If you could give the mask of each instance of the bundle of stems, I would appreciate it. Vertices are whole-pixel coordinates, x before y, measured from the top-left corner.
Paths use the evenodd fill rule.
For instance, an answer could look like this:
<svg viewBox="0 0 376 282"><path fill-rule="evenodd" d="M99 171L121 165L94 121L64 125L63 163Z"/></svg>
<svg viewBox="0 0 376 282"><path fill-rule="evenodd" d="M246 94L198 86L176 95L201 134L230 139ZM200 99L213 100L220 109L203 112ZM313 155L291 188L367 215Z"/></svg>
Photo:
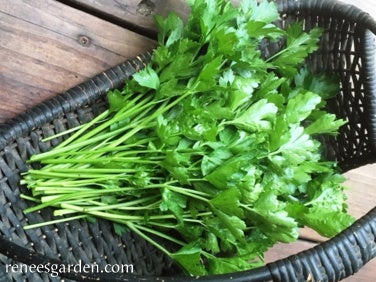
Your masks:
<svg viewBox="0 0 376 282"><path fill-rule="evenodd" d="M236 7L223 0L190 1L191 13L186 24L174 13L165 18L157 17L159 47L154 52L150 63L130 79L121 90L116 89L107 93L109 108L89 122L66 132L69 136L53 149L31 156L29 163L40 163L40 168L27 170L21 182L30 189L31 195L22 196L36 203L24 212L34 212L46 207L53 207L56 220L24 226L30 228L69 220L101 218L113 222L117 233L133 231L176 261L190 275L201 275L238 271L258 266L263 263L263 253L276 242L290 242L298 239L298 227L308 225L326 236L333 236L354 221L346 212L343 178L337 170L336 163L325 160L321 154L322 145L316 137L321 134L335 135L344 121L325 111L325 100L338 92L338 83L334 78L319 74L313 75L304 66L304 59L316 49L323 30L316 28L304 33L301 23L294 23L284 31L274 24L279 15L274 2L249 0ZM284 41L286 46L266 59L259 47L267 41ZM155 235L177 246L178 251L172 251L153 239Z"/></svg>

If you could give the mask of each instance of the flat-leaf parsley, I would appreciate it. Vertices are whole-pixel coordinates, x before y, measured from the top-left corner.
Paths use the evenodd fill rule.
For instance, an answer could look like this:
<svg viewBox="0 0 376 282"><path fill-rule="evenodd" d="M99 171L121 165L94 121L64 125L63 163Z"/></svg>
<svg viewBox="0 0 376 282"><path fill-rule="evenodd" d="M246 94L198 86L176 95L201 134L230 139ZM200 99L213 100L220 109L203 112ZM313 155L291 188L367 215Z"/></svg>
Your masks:
<svg viewBox="0 0 376 282"><path fill-rule="evenodd" d="M39 162L42 168L29 170L23 177L22 183L30 188L32 196L23 196L38 203L25 211L30 212L49 206L55 207L55 216L67 215L61 221L81 217L106 219L113 222L116 232L133 231L171 257L190 275L203 275L238 271L259 266L263 263L263 253L277 242L291 242L298 239L298 227L309 226L326 236L333 236L354 221L346 212L343 178L339 173L335 162L325 160L321 153L323 145L317 137L323 134L335 135L344 121L325 111L325 100L338 92L338 82L331 77L321 74L311 74L304 65L305 58L317 49L322 30L316 27L305 33L300 23L294 23L283 30L273 23L279 18L275 3L255 0L243 1L238 8L223 0L189 1L191 13L186 23L173 13L164 18L157 16L156 21L159 30L158 45L149 64L133 76L121 90L113 90L108 93L109 108L89 123L82 126L62 143L49 151L33 155L30 162ZM265 58L261 47L266 41L285 42L281 49ZM174 251L154 239L156 235L177 246ZM48 224L44 222L27 228Z"/></svg>

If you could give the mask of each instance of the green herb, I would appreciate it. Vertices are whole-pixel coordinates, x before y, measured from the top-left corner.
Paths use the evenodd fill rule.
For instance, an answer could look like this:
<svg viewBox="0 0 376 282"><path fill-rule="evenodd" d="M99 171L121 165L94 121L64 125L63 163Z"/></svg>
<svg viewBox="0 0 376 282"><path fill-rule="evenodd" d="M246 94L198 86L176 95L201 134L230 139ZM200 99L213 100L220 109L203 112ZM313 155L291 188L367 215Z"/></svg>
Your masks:
<svg viewBox="0 0 376 282"><path fill-rule="evenodd" d="M167 18L155 17L159 29L158 46L153 54L151 62L128 81L122 90L113 90L108 93L109 108L91 122L80 127L59 145L49 151L33 155L30 162L39 162L42 168L29 170L21 181L31 189L32 196L23 196L36 202L35 206L28 208L25 212L32 212L50 206L55 207L55 216L66 216L53 222L79 218L103 218L113 222L115 232L133 231L171 257L190 275L202 275L238 271L259 266L263 263L263 253L277 242L291 242L297 239L299 226L309 226L326 236L333 236L354 221L346 212L343 181L335 162L325 160L321 154L322 146L317 137L323 134L335 135L344 121L325 111L325 100L338 93L338 82L329 76L311 74L304 66L304 59L316 49L322 30L318 28L303 33L301 23L295 23L283 30L272 23L278 19L277 10L273 2L243 1L238 8L223 0L190 1L191 13L186 23L172 12ZM260 47L265 41L285 41L281 50L264 60ZM154 240L155 235L170 243L166 245Z"/></svg>

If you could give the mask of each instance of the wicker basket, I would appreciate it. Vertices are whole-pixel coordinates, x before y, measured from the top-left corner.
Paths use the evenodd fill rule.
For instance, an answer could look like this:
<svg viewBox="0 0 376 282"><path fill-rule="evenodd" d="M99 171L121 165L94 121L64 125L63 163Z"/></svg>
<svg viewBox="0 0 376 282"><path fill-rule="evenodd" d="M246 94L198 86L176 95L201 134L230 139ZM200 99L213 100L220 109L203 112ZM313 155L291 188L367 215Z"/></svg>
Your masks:
<svg viewBox="0 0 376 282"><path fill-rule="evenodd" d="M192 278L182 276L171 261L154 248L133 234L129 234L119 237L113 234L110 223L100 220L96 223L89 223L85 221L73 221L26 231L21 227L30 222L38 222L52 219L50 210L25 215L23 211L30 203L19 198L20 193L26 192L24 188L19 186L20 174L28 168L24 161L33 153L47 150L58 141L42 143L41 138L64 130L86 122L102 111L106 104L105 94L108 89L121 86L124 80L141 68L150 58L150 54L143 54L136 58L119 65L60 95L35 107L0 127L0 280L25 281L60 281L60 278L45 274L13 272L6 271L6 265L15 263L36 264L76 264L98 264L99 268L107 264L132 264L137 277L130 274L78 273L67 273L60 276L75 280L94 280L99 277L103 281L138 280L143 278L147 281L160 280L186 281ZM336 139L325 140L329 149L326 155L337 160L344 171L376 161L376 87L374 34L376 34L376 24L370 16L355 7L328 0L309 0L305 1L283 0L278 3L283 25L290 21L303 20L306 29L318 25L325 28L320 50L308 59L309 66L314 70L322 70L338 73L341 78L341 94L329 104L330 111L349 121ZM207 281L308 281L338 281L358 271L363 265L376 256L376 208L349 228L334 238L311 249L257 269L222 276L198 278Z"/></svg>

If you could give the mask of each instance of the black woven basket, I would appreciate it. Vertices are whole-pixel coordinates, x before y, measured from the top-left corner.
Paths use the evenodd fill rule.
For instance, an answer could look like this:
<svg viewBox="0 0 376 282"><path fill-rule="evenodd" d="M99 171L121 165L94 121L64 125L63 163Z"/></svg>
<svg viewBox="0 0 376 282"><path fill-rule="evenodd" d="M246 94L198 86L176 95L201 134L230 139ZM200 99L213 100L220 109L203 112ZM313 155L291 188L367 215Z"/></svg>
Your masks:
<svg viewBox="0 0 376 282"><path fill-rule="evenodd" d="M74 280L127 281L142 280L186 281L194 279L183 276L171 261L154 248L133 234L127 234L121 237L112 233L111 225L105 221L94 223L79 220L25 231L23 225L52 219L50 210L44 210L39 213L24 214L23 210L31 204L19 197L20 193L27 193L26 189L19 185L20 173L28 169L25 161L34 153L48 150L60 140L42 143L40 139L86 122L102 111L106 105L106 91L111 88L120 87L128 77L141 68L150 58L150 54L144 54L111 69L78 86L41 104L0 126L0 281L59 281L63 277ZM284 0L278 2L282 26L291 21L302 20L306 29L319 25L326 29L319 50L307 60L313 71L325 71L339 73L341 80L341 94L329 103L330 111L347 120L347 124L336 138L326 140L328 157L337 160L344 171L374 162L376 158L376 101L375 46L376 22L367 14L354 7L333 1L319 0L295 1ZM311 249L253 270L220 276L197 278L202 281L309 281L338 281L353 274L376 255L376 210L375 208L349 228L330 240ZM137 275L122 273L70 273L60 274L60 278L46 273L14 272L7 271L7 266L18 263L31 264L97 264L101 270L106 264L121 265L132 264Z"/></svg>

